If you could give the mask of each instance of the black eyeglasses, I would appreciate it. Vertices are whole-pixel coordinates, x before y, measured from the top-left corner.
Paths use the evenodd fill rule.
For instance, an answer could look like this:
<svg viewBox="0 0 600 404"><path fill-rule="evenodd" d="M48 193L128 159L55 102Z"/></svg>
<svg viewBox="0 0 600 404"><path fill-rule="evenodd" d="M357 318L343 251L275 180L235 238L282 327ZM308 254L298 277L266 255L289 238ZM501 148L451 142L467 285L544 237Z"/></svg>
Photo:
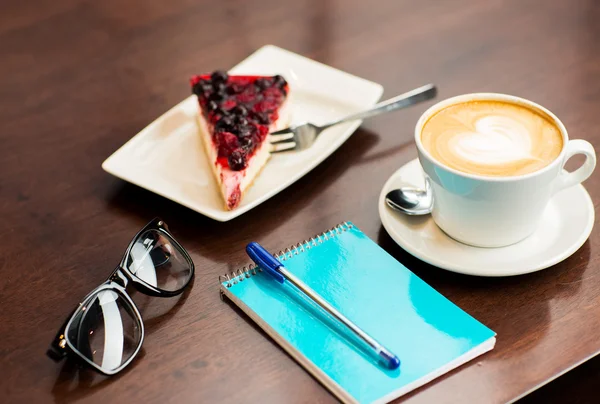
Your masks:
<svg viewBox="0 0 600 404"><path fill-rule="evenodd" d="M194 265L188 253L171 235L166 224L157 218L146 225L131 241L119 265L106 281L86 296L62 326L47 352L48 356L57 361L70 354L74 354L96 370L106 375L116 374L129 364L140 350L144 337L144 327L140 313L125 289L130 281L139 292L152 296L171 297L180 294L194 276Z"/></svg>

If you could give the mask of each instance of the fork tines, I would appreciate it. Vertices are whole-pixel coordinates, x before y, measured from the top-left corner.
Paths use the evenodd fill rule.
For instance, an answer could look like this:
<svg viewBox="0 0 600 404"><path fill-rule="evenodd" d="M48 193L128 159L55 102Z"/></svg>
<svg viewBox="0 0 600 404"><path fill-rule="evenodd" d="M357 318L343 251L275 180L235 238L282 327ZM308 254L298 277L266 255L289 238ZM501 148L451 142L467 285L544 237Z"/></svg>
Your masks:
<svg viewBox="0 0 600 404"><path fill-rule="evenodd" d="M271 148L270 152L273 153L281 152L296 149L296 143L294 139L295 134L291 130L290 128L287 128L270 134L268 139L271 144Z"/></svg>
<svg viewBox="0 0 600 404"><path fill-rule="evenodd" d="M282 142L292 140L294 139L294 133L290 131L286 132L279 131L273 133L269 135L269 140L271 144L281 143Z"/></svg>

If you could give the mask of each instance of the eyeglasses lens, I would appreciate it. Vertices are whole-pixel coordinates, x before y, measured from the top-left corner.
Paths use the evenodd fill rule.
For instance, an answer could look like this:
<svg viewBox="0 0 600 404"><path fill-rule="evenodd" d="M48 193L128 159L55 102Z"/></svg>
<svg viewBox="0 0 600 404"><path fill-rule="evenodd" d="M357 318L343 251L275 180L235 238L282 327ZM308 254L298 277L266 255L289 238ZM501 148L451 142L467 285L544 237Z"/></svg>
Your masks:
<svg viewBox="0 0 600 404"><path fill-rule="evenodd" d="M141 235L136 241L131 250L126 265L128 270L137 277L152 286L165 291L176 291L182 289L188 282L193 273L190 265L183 253L173 240L166 234L157 230L148 230Z"/></svg>
<svg viewBox="0 0 600 404"><path fill-rule="evenodd" d="M141 343L141 329L140 320L128 301L119 293L113 290L106 289L98 292L91 299L78 309L67 331L68 340L74 348L86 358L104 370L109 371L115 370L128 361L135 352Z"/></svg>

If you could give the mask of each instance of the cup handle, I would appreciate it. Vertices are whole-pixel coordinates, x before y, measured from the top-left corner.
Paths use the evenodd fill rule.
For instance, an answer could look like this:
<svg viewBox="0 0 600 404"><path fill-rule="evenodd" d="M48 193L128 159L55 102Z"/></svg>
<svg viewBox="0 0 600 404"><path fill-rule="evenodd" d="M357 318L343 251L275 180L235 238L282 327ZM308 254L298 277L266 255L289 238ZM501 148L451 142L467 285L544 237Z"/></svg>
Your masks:
<svg viewBox="0 0 600 404"><path fill-rule="evenodd" d="M586 159L582 166L572 172L565 173L563 172L558 176L554 190L554 194L562 190L585 181L590 176L594 170L596 165L596 157L594 148L589 142L579 139L571 140L567 143L566 152L563 163L563 167L571 157L577 154L581 154L585 155Z"/></svg>

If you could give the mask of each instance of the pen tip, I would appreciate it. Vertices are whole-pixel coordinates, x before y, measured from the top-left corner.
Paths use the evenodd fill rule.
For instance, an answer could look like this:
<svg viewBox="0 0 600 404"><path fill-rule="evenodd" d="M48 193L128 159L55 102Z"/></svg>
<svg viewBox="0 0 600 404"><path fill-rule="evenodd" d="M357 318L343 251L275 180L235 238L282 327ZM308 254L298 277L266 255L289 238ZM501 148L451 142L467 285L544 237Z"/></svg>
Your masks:
<svg viewBox="0 0 600 404"><path fill-rule="evenodd" d="M389 369L394 370L399 368L400 366L400 360L396 357L395 356L391 358L388 365L389 367Z"/></svg>
<svg viewBox="0 0 600 404"><path fill-rule="evenodd" d="M400 363L401 363L398 357L393 354L383 351L382 350L379 354L380 358L381 356L382 361L386 366L388 368L392 370L398 369L400 367Z"/></svg>

